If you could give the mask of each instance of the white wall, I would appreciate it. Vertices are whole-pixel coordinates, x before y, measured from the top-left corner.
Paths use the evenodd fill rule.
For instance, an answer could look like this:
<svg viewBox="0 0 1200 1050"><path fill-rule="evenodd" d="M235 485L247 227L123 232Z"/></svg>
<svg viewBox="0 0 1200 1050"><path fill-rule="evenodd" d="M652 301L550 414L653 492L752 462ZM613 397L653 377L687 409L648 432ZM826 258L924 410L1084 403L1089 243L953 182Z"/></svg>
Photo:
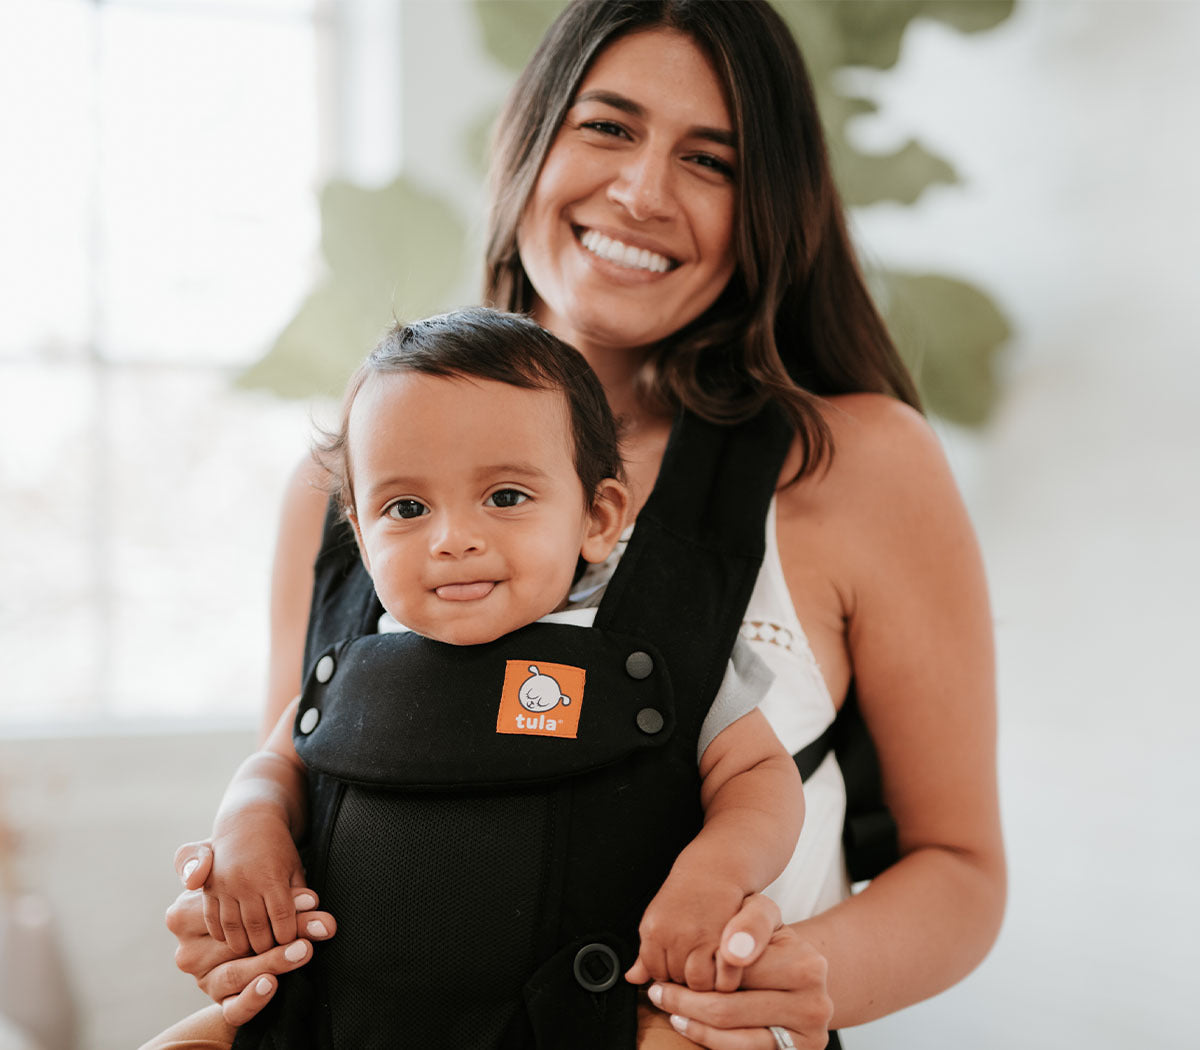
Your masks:
<svg viewBox="0 0 1200 1050"><path fill-rule="evenodd" d="M1200 916L1190 889L1200 860L1200 826L1192 812L1200 781L1193 755L1200 732L1194 659L1200 579L1200 454L1197 271L1200 86L1193 46L1200 37L1200 4L1161 2L1023 3L1009 23L969 41L933 25L915 26L890 84L885 129L910 127L951 156L969 179L965 187L937 192L909 213L879 208L858 218L863 238L881 258L967 272L992 290L1017 323L1006 400L994 424L981 437L948 436L985 550L994 598L999 656L1002 797L1011 868L1011 898L1006 925L994 953L977 973L950 993L847 1038L851 1047L1182 1047L1195 1045L1190 1014Z"/></svg>

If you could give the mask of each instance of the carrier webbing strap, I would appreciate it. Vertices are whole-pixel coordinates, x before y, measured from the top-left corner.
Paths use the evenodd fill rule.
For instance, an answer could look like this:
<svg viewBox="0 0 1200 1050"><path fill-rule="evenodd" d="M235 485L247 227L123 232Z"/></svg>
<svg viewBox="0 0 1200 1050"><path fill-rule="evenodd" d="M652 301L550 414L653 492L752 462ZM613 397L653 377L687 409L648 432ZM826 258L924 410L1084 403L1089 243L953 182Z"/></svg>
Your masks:
<svg viewBox="0 0 1200 1050"><path fill-rule="evenodd" d="M893 864L899 857L897 826L884 801L877 755L858 703L855 684L852 679L845 702L835 719L819 737L794 754L793 758L803 780L810 778L831 751L836 753L846 789L847 806L843 832L843 844L848 874L852 883L869 880Z"/></svg>

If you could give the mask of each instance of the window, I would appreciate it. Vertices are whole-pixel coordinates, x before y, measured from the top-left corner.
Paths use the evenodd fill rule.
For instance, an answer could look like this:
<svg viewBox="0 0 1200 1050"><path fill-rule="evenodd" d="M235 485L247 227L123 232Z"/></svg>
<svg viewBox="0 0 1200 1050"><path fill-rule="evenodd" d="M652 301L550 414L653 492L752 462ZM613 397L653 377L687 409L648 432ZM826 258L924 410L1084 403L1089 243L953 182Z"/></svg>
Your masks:
<svg viewBox="0 0 1200 1050"><path fill-rule="evenodd" d="M259 358L307 291L319 264L316 190L326 173L331 107L325 99L332 20L316 0L127 0L8 0L0 10L0 134L5 156L0 181L5 215L0 253L0 594L0 632L5 674L0 690L0 733L67 720L73 725L162 716L255 717L265 680L267 585L278 495L309 437L310 405L234 387L236 374Z"/></svg>

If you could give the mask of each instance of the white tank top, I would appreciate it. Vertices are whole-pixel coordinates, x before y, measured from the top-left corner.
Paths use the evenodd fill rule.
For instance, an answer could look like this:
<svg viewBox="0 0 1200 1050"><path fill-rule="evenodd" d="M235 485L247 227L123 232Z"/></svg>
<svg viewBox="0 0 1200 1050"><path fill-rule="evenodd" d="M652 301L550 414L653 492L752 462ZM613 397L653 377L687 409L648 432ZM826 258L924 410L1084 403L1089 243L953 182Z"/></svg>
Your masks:
<svg viewBox="0 0 1200 1050"><path fill-rule="evenodd" d="M786 749L793 754L818 737L832 722L837 711L794 608L783 574L776 534L776 505L772 499L766 521L766 548L762 566L744 616L741 635L775 674L775 681L760 706ZM796 921L824 911L850 894L841 843L846 803L845 787L835 758L831 753L804 785L806 809L802 832L790 864L766 892L779 904L786 922Z"/></svg>
<svg viewBox="0 0 1200 1050"><path fill-rule="evenodd" d="M783 574L776 534L776 505L772 499L766 521L766 548L762 565L741 626L741 636L776 676L774 681L759 705L786 749L793 754L818 737L832 723L836 713L830 694L794 609ZM786 922L796 921L824 911L850 894L841 843L846 803L844 783L836 759L831 753L804 785L806 809L803 829L790 864L766 892L779 904ZM606 563L588 567L571 597L573 602L597 602L600 588L610 578L628 542L630 528Z"/></svg>

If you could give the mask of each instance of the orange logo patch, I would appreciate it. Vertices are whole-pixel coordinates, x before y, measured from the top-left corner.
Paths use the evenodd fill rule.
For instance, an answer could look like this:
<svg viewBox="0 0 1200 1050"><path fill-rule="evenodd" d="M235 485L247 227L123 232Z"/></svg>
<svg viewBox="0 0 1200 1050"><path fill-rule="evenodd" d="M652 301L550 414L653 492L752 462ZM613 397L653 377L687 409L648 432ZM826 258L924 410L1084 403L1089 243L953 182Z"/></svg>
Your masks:
<svg viewBox="0 0 1200 1050"><path fill-rule="evenodd" d="M506 664L505 678L497 721L497 733L542 735L574 739L577 733L586 676L582 668L540 661L508 660Z"/></svg>

